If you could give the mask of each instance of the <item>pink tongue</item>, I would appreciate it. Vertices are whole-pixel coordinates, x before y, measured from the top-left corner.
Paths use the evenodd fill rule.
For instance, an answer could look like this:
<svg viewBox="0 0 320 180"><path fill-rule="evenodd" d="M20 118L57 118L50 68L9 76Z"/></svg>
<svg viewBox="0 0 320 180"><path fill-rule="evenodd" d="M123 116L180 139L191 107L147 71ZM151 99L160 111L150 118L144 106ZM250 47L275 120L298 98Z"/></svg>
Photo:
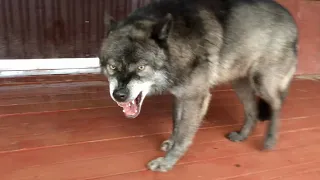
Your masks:
<svg viewBox="0 0 320 180"><path fill-rule="evenodd" d="M123 108L123 113L124 111L125 115L130 116L134 116L138 111L138 107L137 105L130 102L130 103L121 104L120 106Z"/></svg>

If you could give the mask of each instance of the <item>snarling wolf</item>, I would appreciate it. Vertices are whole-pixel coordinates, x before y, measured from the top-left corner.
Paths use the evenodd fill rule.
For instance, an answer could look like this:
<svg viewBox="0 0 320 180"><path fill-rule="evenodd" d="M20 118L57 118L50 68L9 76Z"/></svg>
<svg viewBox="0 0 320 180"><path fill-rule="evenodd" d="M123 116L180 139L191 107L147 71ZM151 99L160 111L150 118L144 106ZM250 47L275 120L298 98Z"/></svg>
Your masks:
<svg viewBox="0 0 320 180"><path fill-rule="evenodd" d="M156 159L148 163L148 168L153 171L166 172L172 168L188 149L206 112L211 98L210 89L220 84L230 82L244 107L245 118L243 128L238 132L232 132L226 136L232 141L236 142L245 140L258 120L270 120L264 143L264 149L272 149L276 144L279 114L297 65L297 49L298 33L295 21L289 12L276 2L269 0L163 0L154 2L136 10L126 18L120 21L116 22L110 18L106 18L106 35L101 47L100 58L101 69L109 81L110 95L117 104L122 107L125 115L129 118L136 118L141 111L144 100L146 96L169 91L174 96L173 129L171 137L161 145L161 149L166 152L165 156Z"/></svg>

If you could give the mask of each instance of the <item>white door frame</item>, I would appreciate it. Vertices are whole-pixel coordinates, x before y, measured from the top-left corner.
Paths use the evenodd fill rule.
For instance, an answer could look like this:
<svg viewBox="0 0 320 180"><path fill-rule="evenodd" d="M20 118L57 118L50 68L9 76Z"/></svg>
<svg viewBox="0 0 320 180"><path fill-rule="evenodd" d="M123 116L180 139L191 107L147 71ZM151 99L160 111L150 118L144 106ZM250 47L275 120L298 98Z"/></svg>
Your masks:
<svg viewBox="0 0 320 180"><path fill-rule="evenodd" d="M95 73L100 73L99 60L96 56L93 58L60 58L38 59L0 59L0 77L16 77L23 76L38 75L61 74L71 74L92 73L97 74Z"/></svg>

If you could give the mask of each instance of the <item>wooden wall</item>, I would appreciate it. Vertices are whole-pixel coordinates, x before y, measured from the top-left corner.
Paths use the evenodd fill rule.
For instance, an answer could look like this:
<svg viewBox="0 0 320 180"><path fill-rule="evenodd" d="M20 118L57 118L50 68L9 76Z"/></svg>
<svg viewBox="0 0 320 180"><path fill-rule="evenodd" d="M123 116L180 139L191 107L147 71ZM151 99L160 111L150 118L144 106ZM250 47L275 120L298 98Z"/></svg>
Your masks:
<svg viewBox="0 0 320 180"><path fill-rule="evenodd" d="M0 59L50 58L96 57L104 32L103 19L103 15L106 10L117 19L121 19L138 7L150 2L152 0L0 0ZM299 49L299 65L297 74L320 74L320 0L277 0L291 11L298 23L300 32Z"/></svg>

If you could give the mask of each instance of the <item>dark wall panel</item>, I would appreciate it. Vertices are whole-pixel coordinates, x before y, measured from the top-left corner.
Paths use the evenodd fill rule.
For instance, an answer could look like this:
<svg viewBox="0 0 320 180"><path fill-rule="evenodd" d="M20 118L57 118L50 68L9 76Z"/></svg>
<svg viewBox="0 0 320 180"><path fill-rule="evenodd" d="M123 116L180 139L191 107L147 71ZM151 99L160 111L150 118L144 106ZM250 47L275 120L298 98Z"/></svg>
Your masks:
<svg viewBox="0 0 320 180"><path fill-rule="evenodd" d="M93 57L97 55L104 32L103 17L105 11L107 11L116 19L122 19L135 9L148 3L153 0L0 0L0 59L37 58L62 58L85 57ZM299 51L299 64L297 74L313 74L320 73L320 47L319 43L320 33L320 19L319 21L320 4L320 0L276 0L288 8L298 22L300 32Z"/></svg>
<svg viewBox="0 0 320 180"><path fill-rule="evenodd" d="M151 0L0 0L0 59L19 58L54 58L77 57L91 57L96 55L104 32L103 16L106 9L115 19L122 19L133 10L149 2Z"/></svg>

